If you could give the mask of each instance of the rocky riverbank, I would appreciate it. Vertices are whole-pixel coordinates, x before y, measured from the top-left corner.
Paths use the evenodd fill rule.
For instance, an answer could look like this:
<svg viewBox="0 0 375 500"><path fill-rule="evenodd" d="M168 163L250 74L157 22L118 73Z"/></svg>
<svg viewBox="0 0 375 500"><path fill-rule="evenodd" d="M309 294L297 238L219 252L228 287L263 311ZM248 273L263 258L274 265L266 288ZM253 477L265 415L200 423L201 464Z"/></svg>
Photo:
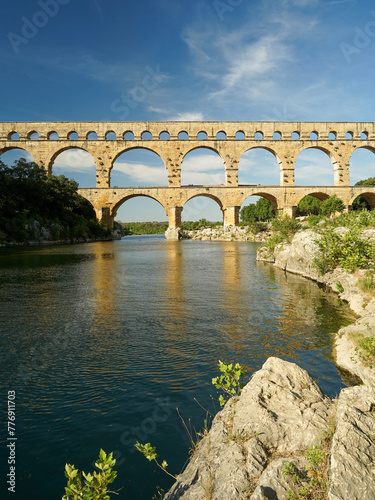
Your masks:
<svg viewBox="0 0 375 500"><path fill-rule="evenodd" d="M375 331L375 297L370 290L365 291L359 286L366 275L366 270L361 270L351 273L339 268L320 275L314 264L314 259L318 251L316 240L322 236L311 230L306 230L297 233L289 244L283 243L277 245L271 254L267 247L261 247L258 251L257 260L273 263L273 265L286 271L304 276L328 287L337 292L342 300L346 301L354 312L360 318L353 324L339 330L335 335L335 341L334 354L336 362L340 367L359 377L363 383L370 385L375 383L375 367L370 368L358 354L358 338L362 335L366 337L373 336ZM363 231L362 236L368 239L375 239L375 234L373 230ZM346 228L336 228L336 232L345 232Z"/></svg>
<svg viewBox="0 0 375 500"><path fill-rule="evenodd" d="M336 400L332 400L323 393L307 372L296 365L276 358L269 358L260 370L254 374L237 399L231 398L214 419L210 430L199 443L187 467L164 498L168 500L214 500L247 499L254 500L309 499L352 500L375 499L375 368L359 354L358 338L371 338L375 329L375 297L361 289L359 284L366 271L349 273L340 268L320 276L313 263L317 250L316 240L319 236L314 231L306 230L296 234L290 244L284 243L277 245L272 254L266 247L259 249L258 260L272 263L281 269L302 275L332 288L345 300L359 317L354 324L340 330L335 336L335 357L338 365L360 378L364 384L343 389Z"/></svg>
<svg viewBox="0 0 375 500"><path fill-rule="evenodd" d="M182 239L190 239L202 241L240 241L261 242L265 242L272 233L269 229L256 233L252 232L248 226L241 227L229 225L231 226L221 226L204 228L197 230L186 230L182 232Z"/></svg>

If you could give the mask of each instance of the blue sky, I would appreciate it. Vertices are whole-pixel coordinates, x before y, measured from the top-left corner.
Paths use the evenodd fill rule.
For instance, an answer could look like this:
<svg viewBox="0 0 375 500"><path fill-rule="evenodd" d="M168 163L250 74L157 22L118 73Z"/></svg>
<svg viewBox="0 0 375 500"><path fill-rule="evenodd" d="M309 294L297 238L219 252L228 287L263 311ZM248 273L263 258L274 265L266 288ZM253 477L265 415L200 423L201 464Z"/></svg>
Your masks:
<svg viewBox="0 0 375 500"><path fill-rule="evenodd" d="M3 3L0 21L0 48L2 57L1 100L1 121L196 120L369 121L374 121L375 111L374 91L375 57L375 4L366 0L203 0L196 1L160 0L131 2L116 0L15 0ZM166 171L158 158L140 151L121 156L114 167L112 185L166 185ZM223 173L221 161L211 153L199 150L187 157L183 164L183 183L220 183ZM277 161L265 151L256 150L246 154L240 162L240 182L279 184ZM296 163L296 183L301 184L333 184L332 165L322 152L311 150L301 154ZM57 158L54 171L77 179L82 187L94 184L94 174L91 156L71 151ZM155 202L142 200L129 201L121 207L118 218L123 220L166 219L162 209ZM375 174L373 154L363 150L355 153L351 167L351 183ZM199 206L186 211L194 218L220 219L220 210L207 200ZM149 72L158 75L156 85L141 94L136 94ZM15 156L8 154L2 158L11 161Z"/></svg>

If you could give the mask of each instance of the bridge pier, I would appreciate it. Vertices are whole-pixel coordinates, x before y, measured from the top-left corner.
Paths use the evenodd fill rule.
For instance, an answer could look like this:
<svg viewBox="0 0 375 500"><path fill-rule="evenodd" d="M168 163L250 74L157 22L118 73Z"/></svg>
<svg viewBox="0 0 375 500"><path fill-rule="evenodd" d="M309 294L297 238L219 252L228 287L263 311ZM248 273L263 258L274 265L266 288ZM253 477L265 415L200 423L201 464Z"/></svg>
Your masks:
<svg viewBox="0 0 375 500"><path fill-rule="evenodd" d="M169 222L169 226L165 233L166 240L170 240L177 241L180 239L181 215L183 207L176 206L174 207L168 207L167 214Z"/></svg>
<svg viewBox="0 0 375 500"><path fill-rule="evenodd" d="M282 216L287 216L291 218L295 218L296 216L297 210L297 206L285 206L278 212L280 212Z"/></svg>
<svg viewBox="0 0 375 500"><path fill-rule="evenodd" d="M114 220L114 215L111 215L111 211L109 207L95 207L96 216L99 221L100 222L101 222L107 227L112 229L113 228Z"/></svg>
<svg viewBox="0 0 375 500"><path fill-rule="evenodd" d="M240 206L231 206L223 209L224 217L224 227L229 225L238 226L239 224L239 218Z"/></svg>

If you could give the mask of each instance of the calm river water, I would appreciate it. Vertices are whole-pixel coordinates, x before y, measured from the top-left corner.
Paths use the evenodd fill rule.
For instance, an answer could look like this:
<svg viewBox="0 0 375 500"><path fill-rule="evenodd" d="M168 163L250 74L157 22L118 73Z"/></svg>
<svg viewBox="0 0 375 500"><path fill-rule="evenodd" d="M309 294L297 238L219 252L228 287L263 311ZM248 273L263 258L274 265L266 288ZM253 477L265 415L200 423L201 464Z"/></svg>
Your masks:
<svg viewBox="0 0 375 500"><path fill-rule="evenodd" d="M125 237L122 241L28 249L0 254L0 297L2 430L0 443L1 475L0 498L7 498L6 474L9 470L5 406L8 390L16 391L16 493L8 498L35 500L61 499L65 486L64 466L67 461L88 472L101 449L116 452L118 476L112 489L121 489L118 499L151 500L158 486L167 490L172 481L139 453L133 446L135 441L150 442L157 447L161 459L166 459L172 472L179 473L187 458L190 444L176 408L193 432L202 428L206 413L193 399L213 413L218 410L217 393L210 381L218 374L217 361L240 362L252 372L260 367L270 355L297 362L317 378L324 392L334 396L344 384L332 360L332 332L354 320L348 308L340 302L335 294L324 291L312 282L255 262L257 244L232 242L168 242L158 236Z"/></svg>

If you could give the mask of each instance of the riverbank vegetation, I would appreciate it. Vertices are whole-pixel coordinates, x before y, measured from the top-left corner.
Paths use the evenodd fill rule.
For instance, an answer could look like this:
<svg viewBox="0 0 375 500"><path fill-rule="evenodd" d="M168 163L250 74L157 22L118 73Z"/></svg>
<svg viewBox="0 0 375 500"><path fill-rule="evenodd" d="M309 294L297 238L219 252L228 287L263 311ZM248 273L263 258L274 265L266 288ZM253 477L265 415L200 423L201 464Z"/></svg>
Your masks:
<svg viewBox="0 0 375 500"><path fill-rule="evenodd" d="M0 161L0 243L24 243L41 239L50 241L83 238L98 239L110 236L111 231L103 226L97 221L95 212L91 204L77 193L78 185L75 181L62 176L47 175L46 171L35 163L20 159L10 167Z"/></svg>

